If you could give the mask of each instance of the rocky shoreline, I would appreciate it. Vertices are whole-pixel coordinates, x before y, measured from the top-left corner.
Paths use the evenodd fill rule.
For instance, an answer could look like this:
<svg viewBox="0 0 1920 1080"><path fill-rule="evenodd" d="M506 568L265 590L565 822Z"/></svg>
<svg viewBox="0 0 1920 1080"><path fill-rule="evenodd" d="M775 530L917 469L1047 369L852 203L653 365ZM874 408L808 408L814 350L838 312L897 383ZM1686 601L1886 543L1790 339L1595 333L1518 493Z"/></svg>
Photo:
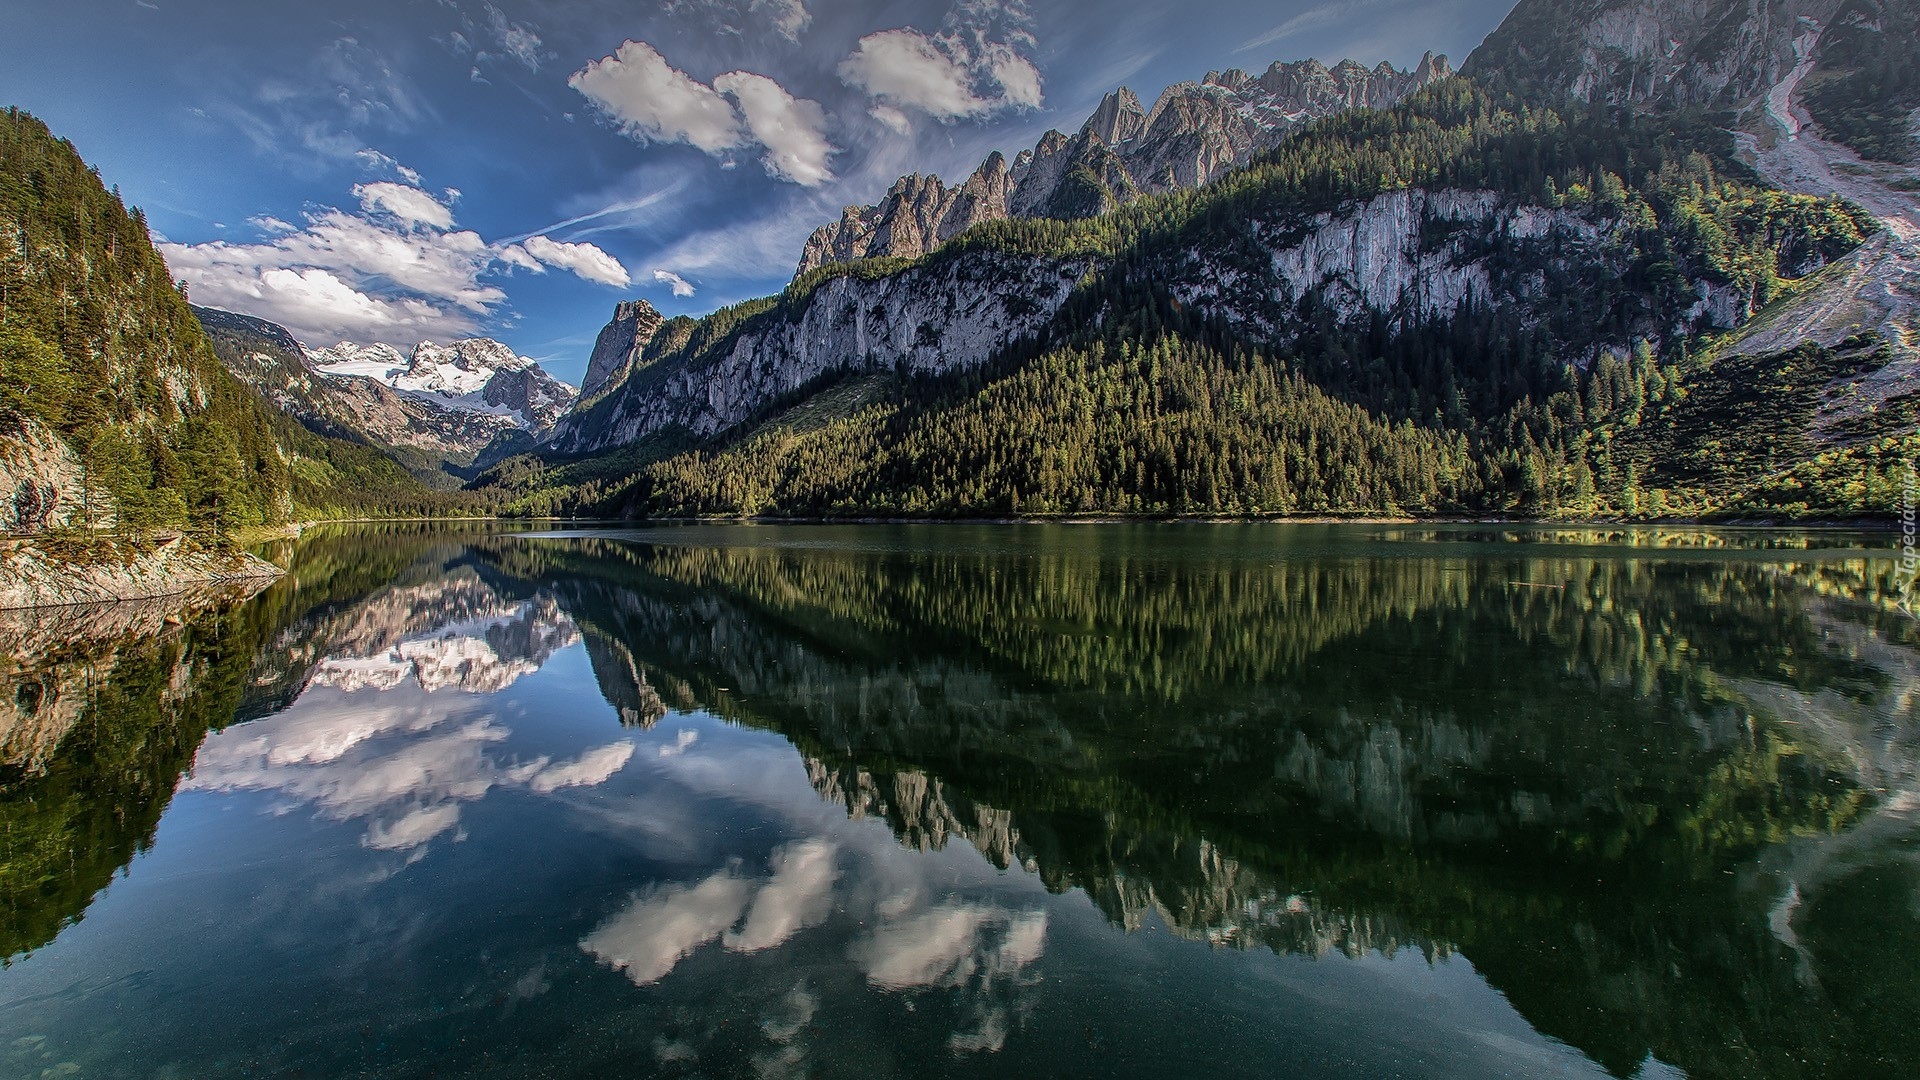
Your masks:
<svg viewBox="0 0 1920 1080"><path fill-rule="evenodd" d="M55 607L165 598L183 594L232 591L238 599L252 594L285 571L265 560L242 551L209 546L177 535L151 542L101 537L31 537L0 540L0 610Z"/></svg>

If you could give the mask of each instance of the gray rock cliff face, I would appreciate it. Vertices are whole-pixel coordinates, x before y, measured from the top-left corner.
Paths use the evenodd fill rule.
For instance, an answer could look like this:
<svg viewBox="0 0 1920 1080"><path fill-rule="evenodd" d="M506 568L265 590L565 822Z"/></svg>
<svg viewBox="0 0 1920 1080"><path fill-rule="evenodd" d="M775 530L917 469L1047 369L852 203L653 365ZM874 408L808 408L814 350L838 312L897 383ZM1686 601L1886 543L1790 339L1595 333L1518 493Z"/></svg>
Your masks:
<svg viewBox="0 0 1920 1080"><path fill-rule="evenodd" d="M1251 221L1249 229L1267 255L1264 263L1252 269L1198 250L1179 253L1165 280L1180 301L1216 313L1260 340L1278 340L1292 330L1297 305L1311 294L1320 306L1348 319L1381 312L1393 326L1413 319L1449 316L1467 301L1525 304L1548 296L1550 276L1558 270L1608 261L1616 223L1603 215L1524 204L1490 191L1407 189L1389 192L1306 217L1289 216ZM1712 308L1732 319L1745 318L1751 298L1735 298Z"/></svg>
<svg viewBox="0 0 1920 1080"><path fill-rule="evenodd" d="M1477 79L1507 80L1537 91L1569 94L1583 101L1739 107L1778 82L1796 65L1794 42L1809 20L1824 24L1836 14L1843 0L1522 0L1509 17L1466 61L1462 72Z"/></svg>
<svg viewBox="0 0 1920 1080"><path fill-rule="evenodd" d="M35 533L57 527L111 526L114 520L112 499L97 483L90 486L82 460L56 433L30 418L15 416L0 417L0 533Z"/></svg>
<svg viewBox="0 0 1920 1080"><path fill-rule="evenodd" d="M601 401L562 420L547 445L562 452L582 452L623 445L660 433L677 432L696 438L714 435L746 420L772 402L834 372L903 370L935 374L984 364L1022 336L1037 333L1053 319L1088 266L1084 261L1049 262L984 251L872 280L849 275L823 282L792 312L773 311L749 320L716 346L693 355L670 355L639 371Z"/></svg>
<svg viewBox="0 0 1920 1080"><path fill-rule="evenodd" d="M974 250L869 281L852 274L825 281L794 308L751 318L720 344L696 355L666 355L588 410L578 411L557 426L551 445L562 452L596 451L667 433L700 440L723 432L826 376L845 371L945 372L982 365L1028 336L1047 330L1083 276L1106 269L1097 259L1048 260ZM1265 260L1248 263L1244 252L1168 252L1159 279L1179 300L1239 327L1252 339L1280 343L1299 330L1298 306L1307 296L1346 319L1380 312L1394 326L1417 318L1449 315L1469 300L1524 304L1549 300L1561 274L1625 259L1614 221L1599 211L1543 208L1485 191L1412 189L1385 193L1310 215L1288 214L1247 224ZM1673 315L1692 329L1729 327L1751 314L1751 297L1724 294L1703 281L1697 309ZM1635 328L1657 337L1666 327Z"/></svg>
<svg viewBox="0 0 1920 1080"><path fill-rule="evenodd" d="M599 332L580 390L580 397L586 398L619 381L637 361L641 353L664 321L664 317L645 300L637 299L617 303L612 320Z"/></svg>
<svg viewBox="0 0 1920 1080"><path fill-rule="evenodd" d="M816 230L807 242L798 268L801 273L829 264L873 257L923 255L974 224L1013 217L1077 218L1098 214L1146 194L1197 187L1274 146L1308 121L1352 108L1391 106L1416 89L1453 73L1445 58L1428 55L1410 71L1400 71L1385 63L1370 69L1349 59L1331 69L1313 60L1273 65L1258 78L1238 69L1208 73L1204 80L1170 86L1148 111L1129 87L1110 93L1074 136L1052 131L1009 163L996 151L963 183L949 188L939 177L917 174L901 178L876 205L847 207L839 221Z"/></svg>

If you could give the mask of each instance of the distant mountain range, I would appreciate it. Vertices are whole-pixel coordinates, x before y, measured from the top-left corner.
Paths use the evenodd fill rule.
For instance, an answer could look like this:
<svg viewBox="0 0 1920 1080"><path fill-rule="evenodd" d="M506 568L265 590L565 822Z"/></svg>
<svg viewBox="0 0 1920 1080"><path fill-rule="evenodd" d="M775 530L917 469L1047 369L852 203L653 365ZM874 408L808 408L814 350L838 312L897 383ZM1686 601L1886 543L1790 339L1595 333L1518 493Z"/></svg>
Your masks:
<svg viewBox="0 0 1920 1080"><path fill-rule="evenodd" d="M502 343L488 338L465 338L441 346L430 341L419 342L406 355L387 344L358 345L346 342L308 352L309 363L320 375L339 378L365 378L448 409L498 416L530 431L543 431L568 409L577 393L573 388L549 376L532 359L519 356Z"/></svg>
<svg viewBox="0 0 1920 1080"><path fill-rule="evenodd" d="M309 351L279 325L249 316L196 306L194 310L229 370L314 430L362 441L391 451L419 476L444 486L456 482L460 469L486 457L491 447L498 454L530 448L573 405L577 391L497 341L484 338L460 339L444 345L423 341L404 354L390 345L343 343Z"/></svg>

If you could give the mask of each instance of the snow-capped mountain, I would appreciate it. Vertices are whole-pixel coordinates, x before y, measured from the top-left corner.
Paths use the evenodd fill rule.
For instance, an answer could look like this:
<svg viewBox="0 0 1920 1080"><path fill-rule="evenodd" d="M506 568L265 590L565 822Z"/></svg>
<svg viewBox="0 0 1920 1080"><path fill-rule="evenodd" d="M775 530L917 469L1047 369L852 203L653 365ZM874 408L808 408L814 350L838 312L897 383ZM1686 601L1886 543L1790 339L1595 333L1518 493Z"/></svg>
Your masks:
<svg viewBox="0 0 1920 1080"><path fill-rule="evenodd" d="M448 587L399 591L441 608L466 606L465 617L406 635L382 648L327 657L316 666L310 685L330 686L349 691L368 689L390 690L411 680L430 692L452 687L470 693L495 693L541 668L552 655L579 640L579 632L569 617L546 595L516 603L497 596L476 580L455 579ZM483 593L483 601L475 605L469 593Z"/></svg>
<svg viewBox="0 0 1920 1080"><path fill-rule="evenodd" d="M308 361L319 374L332 377L369 379L406 395L422 398L445 408L508 418L517 426L541 433L570 408L577 391L548 375L532 359L518 355L501 342L485 338L467 338L442 345L423 340L404 355L392 345L343 342L332 347L308 350Z"/></svg>
<svg viewBox="0 0 1920 1080"><path fill-rule="evenodd" d="M307 350L282 326L246 315L198 307L193 308L228 370L313 431L368 442L393 454L402 464L431 483L444 484L466 474L477 460L532 444L570 408L576 392L498 342L473 338L442 346L424 342L406 355L389 345L344 343L327 349Z"/></svg>

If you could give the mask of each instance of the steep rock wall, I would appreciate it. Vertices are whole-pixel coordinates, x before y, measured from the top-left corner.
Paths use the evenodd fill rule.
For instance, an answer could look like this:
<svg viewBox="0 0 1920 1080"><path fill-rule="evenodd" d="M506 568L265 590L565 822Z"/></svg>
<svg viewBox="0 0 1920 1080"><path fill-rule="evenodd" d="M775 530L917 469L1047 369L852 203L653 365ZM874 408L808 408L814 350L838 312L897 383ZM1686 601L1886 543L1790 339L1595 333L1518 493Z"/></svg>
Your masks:
<svg viewBox="0 0 1920 1080"><path fill-rule="evenodd" d="M774 402L835 371L903 370L936 374L981 365L1023 336L1036 333L1051 321L1088 267L1086 261L1050 262L977 251L873 280L850 275L824 281L792 312L776 309L745 321L728 339L697 355L669 358L636 373L594 409L572 415L557 428L550 445L561 452L583 452L631 443L658 434L677 431L697 438L714 435L748 419Z"/></svg>
<svg viewBox="0 0 1920 1080"><path fill-rule="evenodd" d="M1395 328L1420 319L1450 317L1463 303L1541 305L1595 274L1625 271L1632 249L1603 209L1541 208L1489 191L1402 189L1307 216L1282 214L1249 222L1241 243L1222 250L1189 249L1172 254L1155 274L1176 300L1227 321L1257 341L1281 345L1300 331L1301 302L1307 299L1344 320L1380 314ZM1092 260L1050 260L974 251L869 281L853 275L831 279L805 299L746 321L730 338L699 354L666 358L631 378L596 408L575 414L560 426L551 445L562 453L601 450L669 432L699 440L728 430L823 377L841 371L945 372L982 365L1022 338L1046 330L1083 275L1104 269ZM1753 298L1723 284L1699 278L1689 307L1634 324L1632 337L1733 328L1752 314ZM1625 350L1632 338L1597 345Z"/></svg>

